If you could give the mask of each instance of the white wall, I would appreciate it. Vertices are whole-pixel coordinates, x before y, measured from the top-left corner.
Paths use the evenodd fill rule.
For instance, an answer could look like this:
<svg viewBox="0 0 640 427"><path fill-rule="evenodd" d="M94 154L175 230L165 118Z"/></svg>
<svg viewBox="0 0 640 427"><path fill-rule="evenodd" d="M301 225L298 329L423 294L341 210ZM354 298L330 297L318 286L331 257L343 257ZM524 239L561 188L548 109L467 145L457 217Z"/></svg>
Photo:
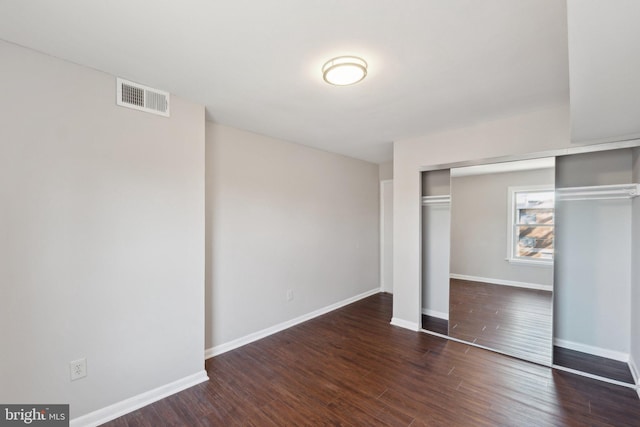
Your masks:
<svg viewBox="0 0 640 427"><path fill-rule="evenodd" d="M393 161L385 163L379 164L379 177L380 181L387 180L392 180L393 178Z"/></svg>
<svg viewBox="0 0 640 427"><path fill-rule="evenodd" d="M211 349L365 292L379 288L379 173L377 165L207 122L206 141L207 245L206 348ZM293 290L294 300L287 301L286 292Z"/></svg>
<svg viewBox="0 0 640 427"><path fill-rule="evenodd" d="M568 342L568 347L573 348L570 343L589 346L606 351L612 351L629 354L630 320L630 297L631 201L627 200L617 201L586 201L558 202L556 207L557 229L557 255L555 263L554 312L554 337Z"/></svg>
<svg viewBox="0 0 640 427"><path fill-rule="evenodd" d="M435 170L424 172L422 174L422 196L437 196L450 195L451 187L450 181L451 179L450 169L441 169L439 170Z"/></svg>
<svg viewBox="0 0 640 427"><path fill-rule="evenodd" d="M588 141L592 140L613 141L640 137L640 55L638 55L640 35L640 27L637 20L640 15L640 2L636 0L568 0L567 4L572 137L573 141Z"/></svg>
<svg viewBox="0 0 640 427"><path fill-rule="evenodd" d="M632 154L631 149L617 149L591 153L587 153L558 157L556 162L560 162L561 166L556 168L557 179L556 184L557 188L584 186L613 185L611 184L627 184L631 182L632 178Z"/></svg>
<svg viewBox="0 0 640 427"><path fill-rule="evenodd" d="M70 403L72 419L190 375L200 374L203 378L204 314L204 108L173 96L170 119L115 106L116 78L0 41L2 93L0 100L0 311L2 358L0 366L0 401L7 403ZM88 377L70 382L68 362L83 357L87 359Z"/></svg>
<svg viewBox="0 0 640 427"><path fill-rule="evenodd" d="M394 146L394 318L401 320L405 326L412 326L418 328L421 308L420 291L421 274L420 269L420 217L421 213L420 200L421 169L428 166L507 155L530 153L553 149L566 148L570 146L568 105L564 104L471 125L467 127L405 140L395 141Z"/></svg>
<svg viewBox="0 0 640 427"><path fill-rule="evenodd" d="M631 240L631 200L558 201L556 205L556 245L554 303L554 338L567 342L562 345L578 349L575 344L593 347L587 350L605 355L611 351L628 355L630 346ZM556 161L556 186L560 188L576 186L620 184L631 182L632 161L630 149L558 157Z"/></svg>
<svg viewBox="0 0 640 427"><path fill-rule="evenodd" d="M448 204L442 205L423 206L422 217L423 237L422 248L422 267L423 271L422 286L422 307L423 313L436 317L448 319L449 311L449 276L450 254L450 208Z"/></svg>
<svg viewBox="0 0 640 427"><path fill-rule="evenodd" d="M631 298L630 302L631 308L631 321L630 330L631 334L630 347L630 357L636 369L640 368L640 267L640 197L637 197L632 200L632 249L631 264L632 268L631 275ZM633 169L632 181L635 183L640 183L640 148L634 148L632 157Z"/></svg>
<svg viewBox="0 0 640 427"><path fill-rule="evenodd" d="M453 225L451 236L451 274L476 277L482 279L496 279L500 281L517 282L538 285L553 286L553 269L551 265L527 265L510 263L506 260L508 244L508 231L511 220L508 193L511 186L520 187L545 185L554 189L554 168L452 177L451 183L451 221Z"/></svg>

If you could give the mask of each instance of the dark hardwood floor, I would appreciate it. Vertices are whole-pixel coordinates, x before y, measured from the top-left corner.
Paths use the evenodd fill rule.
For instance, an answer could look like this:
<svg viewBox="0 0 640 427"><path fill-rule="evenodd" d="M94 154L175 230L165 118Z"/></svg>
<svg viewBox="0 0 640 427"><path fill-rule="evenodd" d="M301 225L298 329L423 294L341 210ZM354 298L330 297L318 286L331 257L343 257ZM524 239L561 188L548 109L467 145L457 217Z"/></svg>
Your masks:
<svg viewBox="0 0 640 427"><path fill-rule="evenodd" d="M627 363L568 349L562 347L554 346L554 364L557 365L615 380L631 384L634 384L633 376Z"/></svg>
<svg viewBox="0 0 640 427"><path fill-rule="evenodd" d="M450 279L450 290L449 336L477 344L538 363L550 365L552 360L552 292L455 279Z"/></svg>
<svg viewBox="0 0 640 427"><path fill-rule="evenodd" d="M442 335L448 335L448 321L449 320L423 314L422 317L422 328L426 330L441 334Z"/></svg>
<svg viewBox="0 0 640 427"><path fill-rule="evenodd" d="M534 364L442 338L391 326L392 298L389 294L378 294L243 347L208 360L206 366L210 380L110 422L109 426L287 426L310 425L383 426L638 426L640 421L640 401L635 391Z"/></svg>

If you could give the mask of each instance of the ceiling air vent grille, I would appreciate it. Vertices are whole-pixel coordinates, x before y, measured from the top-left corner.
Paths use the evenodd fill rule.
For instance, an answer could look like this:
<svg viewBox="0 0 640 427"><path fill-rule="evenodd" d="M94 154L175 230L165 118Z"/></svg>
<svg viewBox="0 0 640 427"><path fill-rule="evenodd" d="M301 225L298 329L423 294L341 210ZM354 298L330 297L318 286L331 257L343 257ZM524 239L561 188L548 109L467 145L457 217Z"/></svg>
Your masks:
<svg viewBox="0 0 640 427"><path fill-rule="evenodd" d="M169 117L170 113L169 106L170 93L155 89L119 78L117 78L117 105L164 116Z"/></svg>

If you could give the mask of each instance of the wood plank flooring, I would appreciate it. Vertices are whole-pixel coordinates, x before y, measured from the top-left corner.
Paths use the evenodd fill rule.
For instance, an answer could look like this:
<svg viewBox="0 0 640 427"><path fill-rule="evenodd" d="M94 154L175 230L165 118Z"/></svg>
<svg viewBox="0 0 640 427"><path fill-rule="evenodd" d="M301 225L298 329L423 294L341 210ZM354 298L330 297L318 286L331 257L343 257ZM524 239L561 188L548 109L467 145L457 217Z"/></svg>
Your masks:
<svg viewBox="0 0 640 427"><path fill-rule="evenodd" d="M552 360L552 292L455 279L450 279L450 290L449 336L453 337L538 363L550 365Z"/></svg>
<svg viewBox="0 0 640 427"><path fill-rule="evenodd" d="M301 425L394 426L637 426L640 421L640 401L634 390L592 380L426 334L391 326L392 298L389 294L378 294L243 347L208 360L206 366L210 380L110 422L108 426L297 426Z"/></svg>
<svg viewBox="0 0 640 427"><path fill-rule="evenodd" d="M444 319L438 317L430 316L423 314L422 317L422 328L426 330L441 334L442 335L448 335L448 320Z"/></svg>

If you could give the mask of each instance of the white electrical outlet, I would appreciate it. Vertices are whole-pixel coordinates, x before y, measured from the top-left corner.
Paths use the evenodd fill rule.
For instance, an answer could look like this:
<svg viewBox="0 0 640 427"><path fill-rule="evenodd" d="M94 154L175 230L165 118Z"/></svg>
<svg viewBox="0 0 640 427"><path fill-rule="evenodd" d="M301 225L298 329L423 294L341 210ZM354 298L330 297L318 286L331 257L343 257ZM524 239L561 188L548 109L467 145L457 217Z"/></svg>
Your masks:
<svg viewBox="0 0 640 427"><path fill-rule="evenodd" d="M291 290L287 290L286 297L287 301L292 301L294 299L294 295L293 290L289 289Z"/></svg>
<svg viewBox="0 0 640 427"><path fill-rule="evenodd" d="M69 362L70 373L70 377L72 381L82 378L87 377L86 357L81 359L76 360Z"/></svg>

